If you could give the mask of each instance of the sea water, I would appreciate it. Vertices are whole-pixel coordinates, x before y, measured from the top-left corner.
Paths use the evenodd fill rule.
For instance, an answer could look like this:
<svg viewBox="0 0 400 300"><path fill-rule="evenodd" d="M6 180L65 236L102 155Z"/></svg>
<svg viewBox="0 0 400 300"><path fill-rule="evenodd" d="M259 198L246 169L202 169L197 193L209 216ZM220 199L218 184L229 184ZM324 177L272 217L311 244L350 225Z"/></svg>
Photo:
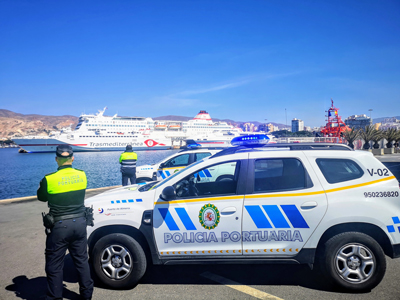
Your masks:
<svg viewBox="0 0 400 300"><path fill-rule="evenodd" d="M18 153L18 148L0 148L0 199L5 199L35 195L41 179L47 174L57 171L57 164L55 160L55 153ZM75 160L72 166L85 171L88 179L88 189L102 187L121 185L122 179L120 170L119 157L122 152L116 151L108 152L78 152L74 153ZM137 151L138 158L137 163L138 166L156 163L180 150L158 150L156 151Z"/></svg>

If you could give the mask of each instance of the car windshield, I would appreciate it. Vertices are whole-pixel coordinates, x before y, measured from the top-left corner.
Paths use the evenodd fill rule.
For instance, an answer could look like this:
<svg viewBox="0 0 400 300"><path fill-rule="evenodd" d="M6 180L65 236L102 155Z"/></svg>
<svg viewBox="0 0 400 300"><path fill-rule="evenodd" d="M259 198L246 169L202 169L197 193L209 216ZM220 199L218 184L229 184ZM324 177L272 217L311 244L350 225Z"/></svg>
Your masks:
<svg viewBox="0 0 400 300"><path fill-rule="evenodd" d="M154 189L159 187L163 185L175 177L183 171L184 171L193 167L200 163L201 163L205 160L209 158L207 157L203 159L193 163L190 165L180 170L172 175L161 181L157 182L157 185L155 185L150 189Z"/></svg>

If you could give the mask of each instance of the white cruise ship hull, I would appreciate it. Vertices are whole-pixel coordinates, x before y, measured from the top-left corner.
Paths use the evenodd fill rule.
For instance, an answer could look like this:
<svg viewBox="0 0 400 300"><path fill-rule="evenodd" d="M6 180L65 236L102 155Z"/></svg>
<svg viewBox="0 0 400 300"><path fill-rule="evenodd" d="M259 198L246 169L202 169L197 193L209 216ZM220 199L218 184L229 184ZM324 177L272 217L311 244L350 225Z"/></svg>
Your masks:
<svg viewBox="0 0 400 300"><path fill-rule="evenodd" d="M123 142L116 138L112 139L97 138L81 140L66 139L60 138L59 139L46 137L47 138L36 137L28 138L14 138L13 141L22 149L29 153L36 153L55 152L58 145L67 144L71 146L75 152L118 151L123 151L126 149L126 145L132 145L132 149L135 151L150 150L165 150L171 148L171 139L151 138L133 139L123 138Z"/></svg>

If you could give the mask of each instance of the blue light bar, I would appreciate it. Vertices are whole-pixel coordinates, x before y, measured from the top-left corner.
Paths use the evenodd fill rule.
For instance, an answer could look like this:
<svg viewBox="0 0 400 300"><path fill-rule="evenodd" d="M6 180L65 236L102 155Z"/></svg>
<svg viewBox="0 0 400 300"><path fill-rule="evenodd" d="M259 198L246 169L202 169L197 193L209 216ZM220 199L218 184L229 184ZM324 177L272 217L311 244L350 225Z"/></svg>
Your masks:
<svg viewBox="0 0 400 300"><path fill-rule="evenodd" d="M200 148L203 146L200 144L190 144L186 146L188 147L186 148L193 149Z"/></svg>
<svg viewBox="0 0 400 300"><path fill-rule="evenodd" d="M266 135L262 134L258 134L256 135L252 135L242 136L236 137L232 139L231 144L234 146L243 146L254 147L261 146L268 143L270 138Z"/></svg>

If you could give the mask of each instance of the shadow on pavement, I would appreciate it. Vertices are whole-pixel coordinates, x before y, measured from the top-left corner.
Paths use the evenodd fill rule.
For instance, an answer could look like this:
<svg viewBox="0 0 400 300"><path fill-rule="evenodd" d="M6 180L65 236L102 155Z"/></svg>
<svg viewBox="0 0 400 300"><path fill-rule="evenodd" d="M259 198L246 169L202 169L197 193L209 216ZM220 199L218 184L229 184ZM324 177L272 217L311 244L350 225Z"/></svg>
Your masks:
<svg viewBox="0 0 400 300"><path fill-rule="evenodd" d="M139 284L166 285L171 284L194 285L218 285L220 284L200 275L206 272L210 272L235 282L240 285L257 286L301 286L305 288L329 292L336 292L349 293L346 291L340 290L329 282L317 271L313 271L306 265L291 265L287 264L279 265L264 264L252 265L231 265L212 264L208 265L160 266L149 266L145 275L142 279ZM95 277L95 287L108 289Z"/></svg>
<svg viewBox="0 0 400 300"><path fill-rule="evenodd" d="M34 300L45 299L47 288L47 281L45 276L28 279L25 275L21 275L13 278L13 284L9 285L4 289L14 292L16 296L22 299L30 300ZM72 259L69 254L65 256L64 267L64 282L77 283L78 281L78 274L73 263ZM63 298L73 300L77 299L81 299L79 294L75 292L68 289L64 283Z"/></svg>

